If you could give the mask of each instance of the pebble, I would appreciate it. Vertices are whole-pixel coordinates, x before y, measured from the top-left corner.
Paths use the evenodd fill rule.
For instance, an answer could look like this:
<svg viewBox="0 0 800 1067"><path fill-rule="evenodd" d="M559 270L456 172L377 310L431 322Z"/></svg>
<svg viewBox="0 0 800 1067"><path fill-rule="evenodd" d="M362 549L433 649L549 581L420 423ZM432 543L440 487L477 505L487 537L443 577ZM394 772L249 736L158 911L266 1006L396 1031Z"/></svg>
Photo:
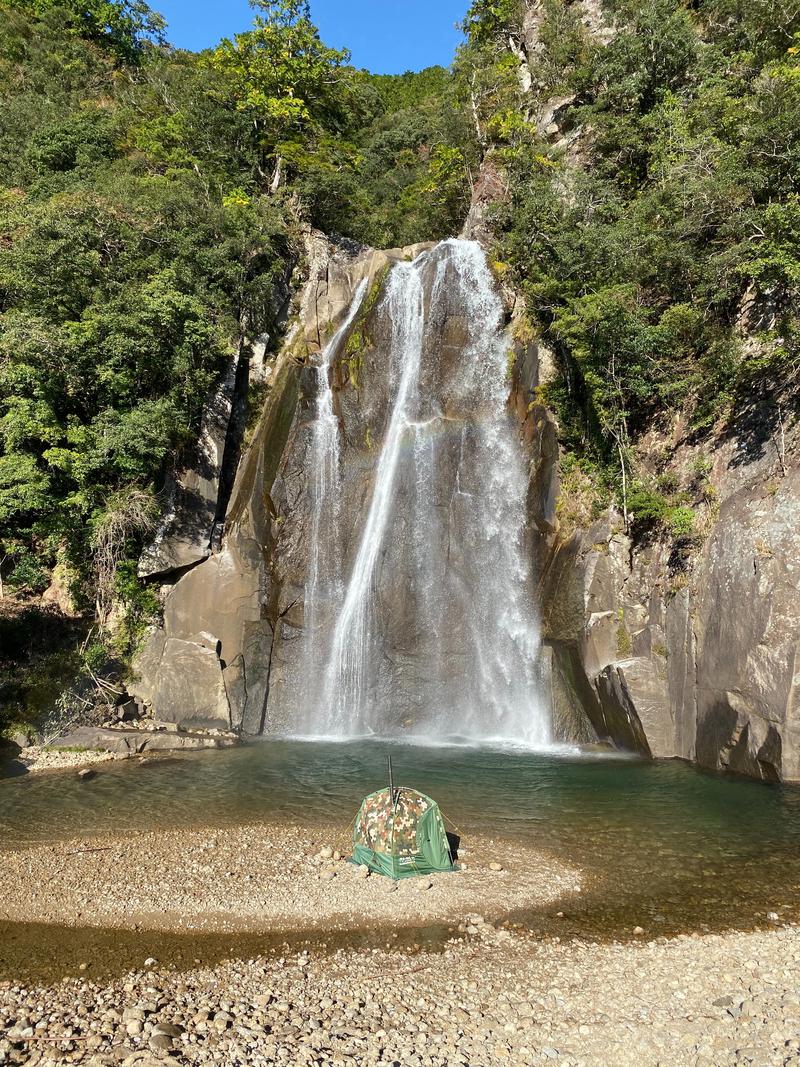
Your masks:
<svg viewBox="0 0 800 1067"><path fill-rule="evenodd" d="M494 861L489 863L489 867L490 871L495 872L501 872L503 869L503 865L498 862Z"/></svg>
<svg viewBox="0 0 800 1067"><path fill-rule="evenodd" d="M800 928L790 925L749 933L684 935L654 940L608 942L530 935L507 921L519 898L535 897L523 863L512 879L489 879L484 868L467 879L421 877L397 883L377 877L359 885L347 866L335 885L323 888L314 848L300 831L283 852L257 828L230 835L200 836L183 833L169 838L175 862L147 867L149 852L139 842L141 893L135 880L124 882L127 922L156 902L167 924L164 884L174 892L183 884L170 871L201 870L183 901L227 901L229 920L253 915L235 910L237 898L262 910L273 896L296 893L311 917L324 920L323 931L310 929L308 943L285 945L277 958L259 957L172 969L167 949L115 980L97 979L105 961L93 954L91 972L50 984L0 981L0 1065L80 1064L86 1067L194 1067L235 1064L268 1067L397 1064L407 1067L488 1067L495 1062L524 1067L555 1061L567 1067L701 1067L800 1064ZM46 885L45 872L84 870L94 885L108 866L118 879L122 868L105 853L78 854L74 841L69 865L57 847L23 852L30 885ZM451 937L428 949L420 933L395 942L393 927L429 925L433 920L451 924ZM8 910L20 869L19 853L8 851L0 864L0 899ZM332 935L342 908L347 908L342 925L353 930L364 917L385 916L382 928L364 922L357 947L345 947ZM540 898L543 916L568 899L568 875L562 886ZM264 880L264 857L270 857L276 873ZM437 892L418 900L412 891L435 886ZM222 886L224 871L237 875ZM245 887L244 871L255 875Z"/></svg>

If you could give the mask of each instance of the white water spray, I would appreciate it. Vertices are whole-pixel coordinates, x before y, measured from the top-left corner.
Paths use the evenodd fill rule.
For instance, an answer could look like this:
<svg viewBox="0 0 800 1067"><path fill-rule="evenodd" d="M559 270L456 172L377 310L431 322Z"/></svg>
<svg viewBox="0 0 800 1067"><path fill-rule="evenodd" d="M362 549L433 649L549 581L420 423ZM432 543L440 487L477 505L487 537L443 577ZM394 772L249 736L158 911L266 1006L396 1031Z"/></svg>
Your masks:
<svg viewBox="0 0 800 1067"><path fill-rule="evenodd" d="M326 655L325 636L322 632L326 615L338 606L341 599L342 576L340 517L341 505L339 422L334 409L334 397L330 379L332 363L363 302L368 283L365 278L357 288L345 319L324 347L316 373L316 404L310 444L309 463L312 495L311 510L309 574L305 602L305 623L308 635L308 655L312 663L324 661ZM314 706L323 698L314 673L309 672L303 689L307 706Z"/></svg>
<svg viewBox="0 0 800 1067"><path fill-rule="evenodd" d="M307 608L313 658L309 666L322 672L307 724L314 734L341 737L369 734L504 741L543 747L551 742L551 726L539 696L539 637L528 563L525 508L527 473L517 425L507 410L509 340L502 327L502 304L481 248L475 243L450 239L410 263L397 263L390 272L379 312L388 318L391 330L388 413L365 517L352 534L348 565L332 559L329 530L341 508L339 429L330 398L320 389L313 447L314 510ZM329 605L339 603L334 623L324 637L318 621L322 570L337 576L324 594Z"/></svg>

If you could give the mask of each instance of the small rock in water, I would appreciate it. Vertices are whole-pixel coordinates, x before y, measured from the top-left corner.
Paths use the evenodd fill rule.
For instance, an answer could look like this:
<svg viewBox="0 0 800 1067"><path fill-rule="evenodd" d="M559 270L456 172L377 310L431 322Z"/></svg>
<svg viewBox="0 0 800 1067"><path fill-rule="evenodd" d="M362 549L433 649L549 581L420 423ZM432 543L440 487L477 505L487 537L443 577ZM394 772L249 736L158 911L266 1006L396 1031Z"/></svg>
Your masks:
<svg viewBox="0 0 800 1067"><path fill-rule="evenodd" d="M366 879L370 877L370 872L369 867L365 864L361 864L358 868L358 877L362 879Z"/></svg>
<svg viewBox="0 0 800 1067"><path fill-rule="evenodd" d="M494 872L501 872L503 869L503 865L496 861L489 864L489 869Z"/></svg>
<svg viewBox="0 0 800 1067"><path fill-rule="evenodd" d="M84 768L78 771L78 778L82 780L87 780L92 778L96 776L96 771L90 768Z"/></svg>
<svg viewBox="0 0 800 1067"><path fill-rule="evenodd" d="M644 930L641 926L636 926L633 931L634 935L638 936L643 935L645 931Z"/></svg>
<svg viewBox="0 0 800 1067"><path fill-rule="evenodd" d="M158 962L154 957L148 957L144 962L145 968L152 968L156 966Z"/></svg>
<svg viewBox="0 0 800 1067"><path fill-rule="evenodd" d="M773 911L768 912L766 917L768 921L773 922L771 923L776 923L780 922L780 915Z"/></svg>

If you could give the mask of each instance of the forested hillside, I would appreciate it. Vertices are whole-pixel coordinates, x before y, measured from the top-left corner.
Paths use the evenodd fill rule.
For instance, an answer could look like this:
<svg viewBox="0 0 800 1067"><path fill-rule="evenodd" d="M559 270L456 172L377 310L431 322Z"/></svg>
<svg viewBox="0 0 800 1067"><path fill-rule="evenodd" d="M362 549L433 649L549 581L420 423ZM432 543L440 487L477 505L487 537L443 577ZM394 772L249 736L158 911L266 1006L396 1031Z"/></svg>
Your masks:
<svg viewBox="0 0 800 1067"><path fill-rule="evenodd" d="M670 455L641 457L636 446L653 426L666 426L679 412L699 438L721 426L757 394L775 399L763 437L782 432L800 370L800 10L782 0L700 0L687 4L669 0L590 2L481 0L473 5L471 41L460 62L471 66L472 99L489 161L505 175L510 193L495 213L496 254L526 300L533 330L554 348L560 371L542 395L559 415L565 485L581 519L612 499L632 515L639 534L658 529L684 540L695 536L696 507L708 504L707 468L701 463L688 490L663 469Z"/></svg>
<svg viewBox="0 0 800 1067"><path fill-rule="evenodd" d="M113 640L97 632L87 648L97 661L131 652L141 624L157 609L157 601L135 579L135 559L159 512L165 472L196 435L203 403L243 336L279 335L285 281L300 257L299 226L310 224L379 246L445 236L456 227L469 199L467 167L478 163L450 72L440 68L402 77L375 77L348 66L348 55L325 47L300 0L257 3L253 29L200 55L176 51L164 43L162 19L137 0L79 3L68 0L3 0L0 7L0 554L6 656L22 631L27 642L42 620L21 624L20 606L45 591L56 573L59 596L89 618L97 607L103 624L112 600L116 605ZM6 708L15 703L30 679L18 674L20 685L5 689Z"/></svg>

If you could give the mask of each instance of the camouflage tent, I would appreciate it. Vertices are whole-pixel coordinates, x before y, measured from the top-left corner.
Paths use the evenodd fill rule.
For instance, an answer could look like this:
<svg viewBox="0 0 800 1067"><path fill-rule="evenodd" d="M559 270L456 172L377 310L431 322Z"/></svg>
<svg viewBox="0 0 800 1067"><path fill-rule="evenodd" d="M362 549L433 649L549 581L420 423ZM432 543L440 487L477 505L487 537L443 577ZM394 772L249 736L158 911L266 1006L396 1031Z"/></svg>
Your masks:
<svg viewBox="0 0 800 1067"><path fill-rule="evenodd" d="M353 858L354 863L367 865L373 872L397 879L422 874L453 870L453 861L441 813L437 805L432 799L417 791L403 787L392 790L388 788L373 793L364 799L355 822Z"/></svg>

